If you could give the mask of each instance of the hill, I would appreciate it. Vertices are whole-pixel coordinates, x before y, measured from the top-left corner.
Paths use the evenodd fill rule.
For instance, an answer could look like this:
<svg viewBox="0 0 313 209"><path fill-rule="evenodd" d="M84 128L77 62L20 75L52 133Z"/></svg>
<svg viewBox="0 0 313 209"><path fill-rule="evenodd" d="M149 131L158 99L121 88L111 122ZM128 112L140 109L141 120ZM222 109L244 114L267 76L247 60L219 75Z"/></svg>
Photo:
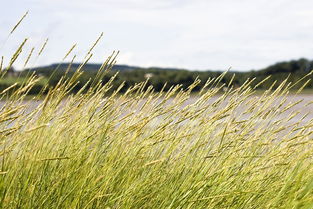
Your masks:
<svg viewBox="0 0 313 209"><path fill-rule="evenodd" d="M103 79L103 84L107 81L118 71L120 71L113 83L115 87L119 86L122 82L126 82L124 89L137 83L145 80L149 78L148 84L154 86L155 91L160 91L166 82L167 85L164 90L168 90L172 85L181 84L183 88L187 88L197 77L202 81L194 90L196 91L201 89L208 78L216 77L222 74L222 71L214 71L210 70L206 71L192 71L176 68L165 68L153 67L147 68L125 65L115 65L110 73L107 74ZM255 81L251 85L255 84L270 76L265 82L258 86L259 89L267 89L276 81L277 81L273 87L276 88L285 78L289 77L289 81L296 82L304 76L308 74L313 68L313 61L302 59L280 62L259 70L244 72L229 72L221 79L221 83L227 83L232 79L234 87L239 87L249 78L255 78ZM12 72L8 75L11 79L5 78L2 82L0 79L0 90L8 87L12 83L21 78L27 76L29 72L34 72L44 78L40 85L44 85L46 81L51 86L56 85L64 74L65 70L69 67L69 63L57 63L51 65L27 69L17 74ZM74 90L77 91L88 82L89 79L96 77L97 71L101 65L89 63L82 68L84 72ZM79 67L80 63L72 63L68 76L71 76L78 67ZM312 82L309 82L306 87L308 89L313 89ZM296 88L297 88L305 82L300 82ZM312 74L308 78L313 79ZM14 77L19 77L18 79L14 79ZM40 89L39 85L36 89ZM234 79L232 78L235 73Z"/></svg>
<svg viewBox="0 0 313 209"><path fill-rule="evenodd" d="M29 69L24 69L27 71L35 71L40 73L44 73L53 71L57 69L57 70L61 71L65 71L69 67L70 63L56 63L54 64L53 64L45 66L41 66ZM125 71L130 70L141 69L141 67L125 65L114 65L112 70L119 71ZM98 71L101 66L101 64L93 63L88 63L84 65L83 70L86 71ZM70 71L73 71L77 69L81 64L82 63L72 63L71 66Z"/></svg>

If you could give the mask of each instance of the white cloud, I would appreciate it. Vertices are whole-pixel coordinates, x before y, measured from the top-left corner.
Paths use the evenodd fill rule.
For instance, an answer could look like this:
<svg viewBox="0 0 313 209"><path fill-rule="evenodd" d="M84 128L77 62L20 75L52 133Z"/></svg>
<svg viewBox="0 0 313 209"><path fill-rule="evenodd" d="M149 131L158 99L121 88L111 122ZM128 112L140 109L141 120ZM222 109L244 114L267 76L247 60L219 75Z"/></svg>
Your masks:
<svg viewBox="0 0 313 209"><path fill-rule="evenodd" d="M3 12L4 19L0 19L0 28L8 32L25 10L30 9L30 15L7 43L3 52L12 52L17 43L25 37L34 37L32 44L39 43L49 36L50 42L44 57L40 59L37 64L46 64L59 61L71 44L76 42L80 45L75 52L81 58L100 32L104 32L104 39L96 49L93 61L100 62L112 51L116 49L121 51L119 63L147 66L147 65L160 66L183 67L193 69L225 69L231 66L235 69L245 70L262 68L277 61L303 57L311 58L313 51L312 41L313 31L313 2L309 0L294 1L290 0L191 0L94 0L90 1L80 0L25 0L17 4L17 0L4 2L6 8L13 8ZM7 37L1 33L0 38L1 43ZM12 7L19 4L18 8Z"/></svg>

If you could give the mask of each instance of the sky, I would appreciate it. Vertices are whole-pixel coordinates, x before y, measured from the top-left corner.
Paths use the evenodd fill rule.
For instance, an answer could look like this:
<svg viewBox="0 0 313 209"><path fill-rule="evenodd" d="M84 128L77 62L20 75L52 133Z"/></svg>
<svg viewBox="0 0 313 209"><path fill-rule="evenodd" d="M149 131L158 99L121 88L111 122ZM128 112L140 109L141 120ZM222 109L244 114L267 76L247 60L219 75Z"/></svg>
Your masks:
<svg viewBox="0 0 313 209"><path fill-rule="evenodd" d="M47 45L41 56L34 56L26 67L46 65L62 61L63 57L73 44L77 44L71 55L65 61L70 61L73 55L77 55L76 62L81 62L92 45L103 31L103 37L94 50L91 62L101 63L115 50L120 50L116 63L146 67L175 67L193 70L226 70L230 68L234 70L244 71L261 69L280 61L302 58L312 59L313 53L313 0L307 0L144 0L6 0L2 2L0 20L0 55L4 55L4 62L8 63L10 58L24 38L29 38L22 53L14 66L18 69L22 68L31 48L35 47L34 55L37 55L43 43L49 38ZM30 12L13 34L8 35L12 28L26 11Z"/></svg>

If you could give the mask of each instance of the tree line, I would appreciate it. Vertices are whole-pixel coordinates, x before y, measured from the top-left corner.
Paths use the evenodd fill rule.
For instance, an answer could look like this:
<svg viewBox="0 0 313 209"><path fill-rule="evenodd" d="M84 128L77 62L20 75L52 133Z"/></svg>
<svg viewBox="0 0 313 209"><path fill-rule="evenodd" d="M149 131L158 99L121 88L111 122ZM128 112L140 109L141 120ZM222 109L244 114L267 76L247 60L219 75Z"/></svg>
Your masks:
<svg viewBox="0 0 313 209"><path fill-rule="evenodd" d="M118 70L118 74L113 82L113 89L117 88L124 81L124 86L121 91L125 91L129 87L148 79L147 84L153 86L155 91L159 91L163 88L164 92L174 85L181 84L184 90L198 78L202 82L192 90L197 91L201 89L209 78L220 76L223 72L221 71L190 71L182 69L150 68L131 67L131 66L116 65L112 70L103 77L102 83L105 84ZM240 86L249 78L255 78L254 82L251 83L252 86L270 76L265 82L258 86L260 90L269 88L275 81L274 89L286 78L288 77L289 81L294 83L313 70L313 61L305 59L301 59L282 62L280 62L261 70L244 72L229 72L220 80L221 84L225 83L226 84L232 80L232 84L235 88ZM38 94L45 85L51 87L55 86L64 74L70 63L64 63L30 69L29 69L18 72L10 69L4 78L0 79L0 91L5 89L14 83L21 85L23 80L27 78L30 74L34 73L43 78L42 80L36 84L29 94ZM100 65L94 64L86 64L83 68L83 73L80 77L78 83L73 90L73 92L79 91L90 79L95 78ZM67 75L68 77L72 76L75 71L78 67L79 63L72 64ZM305 88L308 89L313 89L313 85L310 81ZM303 81L293 88L298 88L306 81ZM308 78L312 78L312 74ZM167 84L164 89L165 82Z"/></svg>

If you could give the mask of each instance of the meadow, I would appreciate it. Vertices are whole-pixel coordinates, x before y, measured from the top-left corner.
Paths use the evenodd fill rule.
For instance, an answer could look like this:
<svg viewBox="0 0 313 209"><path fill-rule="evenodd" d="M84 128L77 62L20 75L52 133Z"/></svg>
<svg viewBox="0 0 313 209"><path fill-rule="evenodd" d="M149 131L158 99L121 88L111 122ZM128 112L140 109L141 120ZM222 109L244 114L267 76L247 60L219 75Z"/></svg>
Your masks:
<svg viewBox="0 0 313 209"><path fill-rule="evenodd" d="M84 63L69 77L64 75L54 87L46 86L39 94L29 99L27 95L40 79L36 74L30 75L20 86L13 85L0 92L1 103L0 110L0 208L196 208L312 208L313 202L312 125L312 100L299 96L304 88L311 73L296 82L307 81L291 96L290 91L297 83L292 83L287 78L273 89L274 84L265 91L256 95L256 88L267 80L252 85L254 78L248 79L239 87L234 87L231 80L226 84L220 84L226 72L215 78L209 78L197 93L192 93L200 82L197 78L188 88L182 90L181 85L170 86L167 91L154 92L153 86L149 86L147 81L136 84L121 92L123 82L119 87L112 89L113 76L104 85L102 79L114 64L115 56L111 55L104 63L95 76L76 93L71 91L78 83ZM6 70L2 69L1 76L5 76Z"/></svg>

